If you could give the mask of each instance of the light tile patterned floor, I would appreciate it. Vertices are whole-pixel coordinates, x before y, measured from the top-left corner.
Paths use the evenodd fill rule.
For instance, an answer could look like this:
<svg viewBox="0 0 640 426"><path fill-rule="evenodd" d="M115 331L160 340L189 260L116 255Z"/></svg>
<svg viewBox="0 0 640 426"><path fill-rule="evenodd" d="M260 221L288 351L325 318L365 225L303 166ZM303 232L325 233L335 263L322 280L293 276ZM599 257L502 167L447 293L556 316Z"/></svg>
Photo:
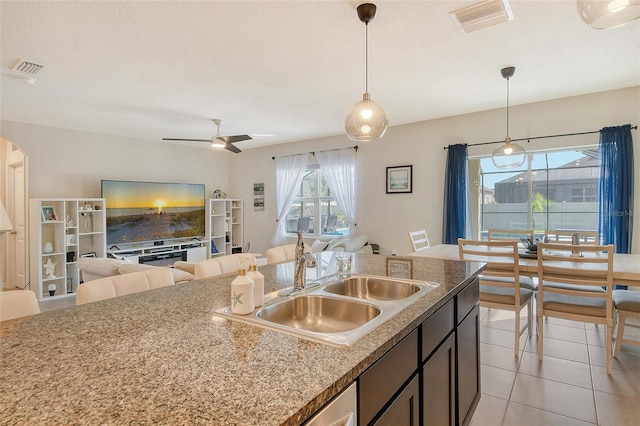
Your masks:
<svg viewBox="0 0 640 426"><path fill-rule="evenodd" d="M482 396L471 423L472 426L514 425L573 425L634 426L640 424L640 346L624 345L618 359L613 359L613 375L606 375L605 327L551 318L544 320L544 357L542 363L537 360L537 336L524 334L520 340L520 356L514 357L514 314L509 312L482 308L480 336L481 344L481 364ZM640 329L627 327L624 332L627 337L632 336L640 340ZM522 313L522 322L526 317L526 309Z"/></svg>

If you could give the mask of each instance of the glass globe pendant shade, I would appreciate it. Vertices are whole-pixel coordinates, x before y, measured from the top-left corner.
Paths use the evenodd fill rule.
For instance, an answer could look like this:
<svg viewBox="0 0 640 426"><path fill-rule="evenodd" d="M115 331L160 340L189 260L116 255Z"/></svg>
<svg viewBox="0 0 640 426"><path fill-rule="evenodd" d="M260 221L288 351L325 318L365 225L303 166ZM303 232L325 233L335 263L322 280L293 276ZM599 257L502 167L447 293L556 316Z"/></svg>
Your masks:
<svg viewBox="0 0 640 426"><path fill-rule="evenodd" d="M577 8L581 17L587 24L596 29L609 29L618 27L640 18L640 0L577 0Z"/></svg>
<svg viewBox="0 0 640 426"><path fill-rule="evenodd" d="M526 153L523 147L516 143L512 143L510 138L506 138L505 143L500 146L493 152L492 157L493 162L496 167L501 169L504 168L516 168L522 166L526 159Z"/></svg>
<svg viewBox="0 0 640 426"><path fill-rule="evenodd" d="M363 95L363 100L355 104L348 112L345 119L345 129L348 136L351 140L358 141L365 141L380 140L387 130L388 122L385 110L377 103L371 100L368 92Z"/></svg>

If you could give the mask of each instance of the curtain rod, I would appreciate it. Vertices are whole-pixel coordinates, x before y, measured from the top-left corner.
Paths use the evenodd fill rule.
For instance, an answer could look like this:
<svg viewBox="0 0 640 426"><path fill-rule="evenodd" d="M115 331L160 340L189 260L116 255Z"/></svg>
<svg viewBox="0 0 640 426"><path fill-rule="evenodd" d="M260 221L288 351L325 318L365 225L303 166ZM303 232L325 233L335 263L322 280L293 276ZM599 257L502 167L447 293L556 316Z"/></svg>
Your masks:
<svg viewBox="0 0 640 426"><path fill-rule="evenodd" d="M528 141L537 139L550 138L562 137L571 136L591 134L599 133L602 130L593 131L574 133L560 134L543 136L514 139L510 140L513 142L520 141ZM493 144L504 143L504 138L503 140L488 142L479 143L467 144L467 146L476 146ZM637 129L638 125L635 125L630 128L633 129ZM446 150L450 147L448 145L442 149Z"/></svg>
<svg viewBox="0 0 640 426"><path fill-rule="evenodd" d="M318 151L311 151L306 154L316 155L314 154L317 152L323 152L334 151L350 149L355 149L356 153L358 150L358 145L350 147L330 149ZM288 157L290 156L301 155L305 153L301 153L299 154L293 154L278 156L272 156L273 161L277 158Z"/></svg>

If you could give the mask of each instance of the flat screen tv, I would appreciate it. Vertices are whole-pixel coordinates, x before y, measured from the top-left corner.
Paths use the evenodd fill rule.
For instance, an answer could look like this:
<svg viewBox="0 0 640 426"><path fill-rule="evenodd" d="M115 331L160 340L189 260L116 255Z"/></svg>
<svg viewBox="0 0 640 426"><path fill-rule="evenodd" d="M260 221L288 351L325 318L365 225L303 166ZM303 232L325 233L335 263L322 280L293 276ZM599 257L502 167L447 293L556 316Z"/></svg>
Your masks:
<svg viewBox="0 0 640 426"><path fill-rule="evenodd" d="M201 237L205 235L205 184L199 184L142 182L128 181L102 180L101 189L102 196L106 202L107 246L175 239Z"/></svg>

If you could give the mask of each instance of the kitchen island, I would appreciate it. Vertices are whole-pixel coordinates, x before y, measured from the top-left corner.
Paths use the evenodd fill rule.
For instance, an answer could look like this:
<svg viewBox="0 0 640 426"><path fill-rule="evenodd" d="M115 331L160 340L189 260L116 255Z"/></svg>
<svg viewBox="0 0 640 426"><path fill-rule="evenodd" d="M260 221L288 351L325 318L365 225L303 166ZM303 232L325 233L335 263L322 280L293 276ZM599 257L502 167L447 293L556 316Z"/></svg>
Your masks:
<svg viewBox="0 0 640 426"><path fill-rule="evenodd" d="M230 283L235 274L205 279L0 323L0 417L2 424L220 424L254 425L300 424L359 377L388 351L419 327L424 321L471 283L482 268L482 264L453 261L358 254L353 259L353 273L384 276L393 275L397 269L413 278L435 284L431 290L410 306L350 346L336 347L301 339L285 334L217 317L212 313L230 303ZM265 291L269 292L291 287L293 278L293 264L289 262L258 268L265 276ZM309 281L320 269L308 269Z"/></svg>

